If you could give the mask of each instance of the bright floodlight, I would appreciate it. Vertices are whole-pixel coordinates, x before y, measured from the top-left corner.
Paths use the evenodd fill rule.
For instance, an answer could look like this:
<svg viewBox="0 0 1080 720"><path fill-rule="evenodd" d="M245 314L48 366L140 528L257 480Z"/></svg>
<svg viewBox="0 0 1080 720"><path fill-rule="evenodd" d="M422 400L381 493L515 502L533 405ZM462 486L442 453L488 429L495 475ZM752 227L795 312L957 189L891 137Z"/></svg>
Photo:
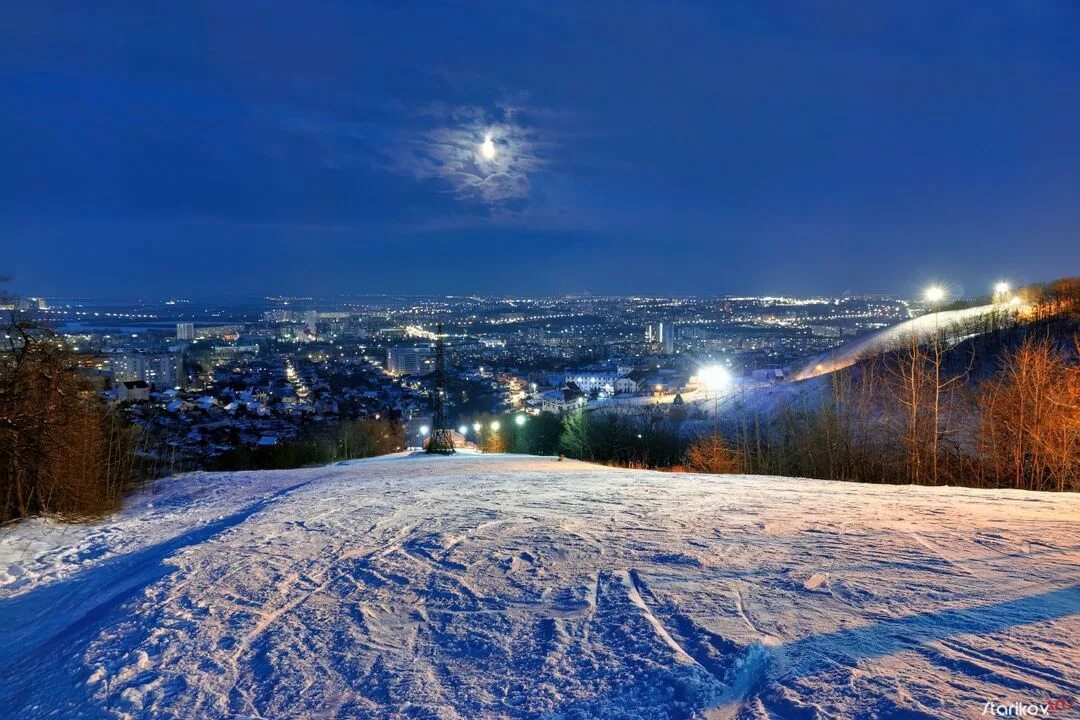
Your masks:
<svg viewBox="0 0 1080 720"><path fill-rule="evenodd" d="M468 429L466 425L461 425L458 429L459 434L463 436L467 434Z"/></svg>
<svg viewBox="0 0 1080 720"><path fill-rule="evenodd" d="M429 430L428 426L425 425L420 427L420 435L424 435L428 434Z"/></svg>
<svg viewBox="0 0 1080 720"><path fill-rule="evenodd" d="M498 431L500 427L500 422L498 421L493 421L490 426L491 430L494 431Z"/></svg>
<svg viewBox="0 0 1080 720"><path fill-rule="evenodd" d="M480 149L481 156L486 160L490 161L494 159L496 154L496 149L490 135L486 135L483 143L481 144Z"/></svg>
<svg viewBox="0 0 1080 720"><path fill-rule="evenodd" d="M730 376L726 369L718 365L710 365L699 370L699 377L709 389L715 391L726 387L730 382Z"/></svg>
<svg viewBox="0 0 1080 720"><path fill-rule="evenodd" d="M1009 283L1005 282L999 282L995 285L994 290L995 294L1001 295L1005 295L1009 293L1011 289Z"/></svg>
<svg viewBox="0 0 1080 720"><path fill-rule="evenodd" d="M925 290L925 299L931 303L936 303L941 301L945 295L944 289L939 286L931 286Z"/></svg>
<svg viewBox="0 0 1080 720"><path fill-rule="evenodd" d="M475 432L479 433L482 428L482 426L480 422L475 422L472 427Z"/></svg>
<svg viewBox="0 0 1080 720"><path fill-rule="evenodd" d="M526 421L525 415L517 415L515 418L515 423L519 426L523 426Z"/></svg>

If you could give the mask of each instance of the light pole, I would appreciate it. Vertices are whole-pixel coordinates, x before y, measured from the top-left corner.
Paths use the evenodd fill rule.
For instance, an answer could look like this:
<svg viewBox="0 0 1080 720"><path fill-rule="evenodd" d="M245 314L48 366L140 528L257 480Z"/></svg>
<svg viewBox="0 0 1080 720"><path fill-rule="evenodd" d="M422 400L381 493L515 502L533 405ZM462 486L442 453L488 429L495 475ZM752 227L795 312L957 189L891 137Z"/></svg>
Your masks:
<svg viewBox="0 0 1080 720"><path fill-rule="evenodd" d="M936 306L945 298L945 291L940 285L932 285L926 289L924 295L926 300L931 306L932 313L935 313L935 342L939 342L940 326L940 318L937 314L940 309Z"/></svg>
<svg viewBox="0 0 1080 720"><path fill-rule="evenodd" d="M476 435L477 441L477 452L483 452L482 441L482 424L479 422L475 422L472 427Z"/></svg>

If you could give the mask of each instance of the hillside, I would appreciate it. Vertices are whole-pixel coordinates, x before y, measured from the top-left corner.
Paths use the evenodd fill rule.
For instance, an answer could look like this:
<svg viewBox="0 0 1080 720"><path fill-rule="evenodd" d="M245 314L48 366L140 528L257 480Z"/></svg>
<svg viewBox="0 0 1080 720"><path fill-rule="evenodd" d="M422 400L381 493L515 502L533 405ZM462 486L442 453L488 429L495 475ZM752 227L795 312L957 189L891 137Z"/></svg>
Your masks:
<svg viewBox="0 0 1080 720"><path fill-rule="evenodd" d="M549 458L461 455L448 458L396 456L309 470L181 475L134 499L125 511L100 524L70 527L35 520L4 528L0 540L0 717L174 718L297 717L371 718L972 717L988 702L1039 702L1080 692L1080 495L849 484L784 478L681 475L614 469Z"/></svg>
<svg viewBox="0 0 1080 720"><path fill-rule="evenodd" d="M938 334L943 334L956 338L988 331L1009 316L1011 308L998 304L990 304L970 308L930 313L866 334L812 359L794 372L794 379L802 380L833 372L854 364L862 358L880 355L905 346L914 338L920 343L925 343Z"/></svg>

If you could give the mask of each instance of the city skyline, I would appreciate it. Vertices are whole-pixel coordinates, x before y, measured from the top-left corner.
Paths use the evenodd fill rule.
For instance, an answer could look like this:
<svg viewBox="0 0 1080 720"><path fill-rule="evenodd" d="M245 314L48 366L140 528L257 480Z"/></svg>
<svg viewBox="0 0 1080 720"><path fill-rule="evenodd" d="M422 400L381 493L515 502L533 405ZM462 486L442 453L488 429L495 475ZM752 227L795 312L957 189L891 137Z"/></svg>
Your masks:
<svg viewBox="0 0 1080 720"><path fill-rule="evenodd" d="M1072 50L1077 13L1067 2L945 10L927 2L888 6L759 8L633 5L614 10L554 5L420 6L405 14L388 7L331 4L302 8L207 4L152 10L118 0L90 12L31 4L2 11L0 85L14 110L0 120L5 138L0 227L8 251L0 263L9 291L24 294L109 297L372 293L495 294L797 294L884 293L915 297L929 282L947 282L958 296L980 295L999 278L1019 284L1054 278L1079 266L1077 178L1080 61Z"/></svg>

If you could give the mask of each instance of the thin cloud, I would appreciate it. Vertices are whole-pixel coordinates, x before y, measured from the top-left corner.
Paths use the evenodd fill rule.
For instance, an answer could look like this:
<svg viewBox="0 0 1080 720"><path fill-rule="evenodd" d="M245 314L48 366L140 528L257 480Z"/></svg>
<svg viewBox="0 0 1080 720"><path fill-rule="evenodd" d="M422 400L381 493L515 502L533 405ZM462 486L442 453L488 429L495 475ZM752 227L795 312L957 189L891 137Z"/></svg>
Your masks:
<svg viewBox="0 0 1080 720"><path fill-rule="evenodd" d="M532 178L545 164L537 131L526 125L520 112L512 108L499 109L495 119L482 110L474 107L452 108L428 106L423 114L439 125L404 138L401 149L393 159L392 169L420 180L434 180L442 182L448 190L463 200L477 202L494 207L529 198L532 193ZM495 149L494 157L485 157L480 148L489 137Z"/></svg>

